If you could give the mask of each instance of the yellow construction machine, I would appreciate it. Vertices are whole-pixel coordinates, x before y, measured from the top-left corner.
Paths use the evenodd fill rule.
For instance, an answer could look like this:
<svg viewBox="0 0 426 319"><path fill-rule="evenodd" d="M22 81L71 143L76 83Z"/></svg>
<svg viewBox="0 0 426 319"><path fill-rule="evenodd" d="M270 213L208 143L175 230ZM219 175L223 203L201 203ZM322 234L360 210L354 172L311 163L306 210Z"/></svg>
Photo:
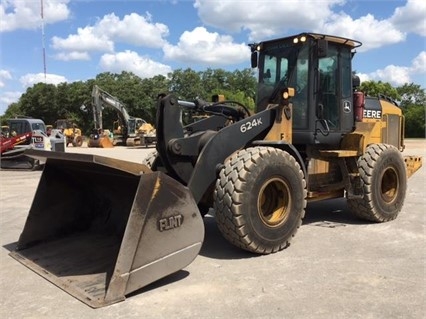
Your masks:
<svg viewBox="0 0 426 319"><path fill-rule="evenodd" d="M140 145L142 145L146 147L148 147L151 145L155 145L157 139L156 136L156 130L152 124L145 122L137 129L137 134L140 138Z"/></svg>
<svg viewBox="0 0 426 319"><path fill-rule="evenodd" d="M113 134L111 147L116 145L133 146L138 146L143 144L147 146L155 142L155 131L152 125L147 123L144 119L136 117L130 116L124 104L116 97L110 94L96 85L94 85L92 91L92 104L95 126L95 130L102 130L102 111L104 107L112 108L117 112L118 120L113 123ZM97 134L91 136L91 144L95 145L98 144L103 148L104 142L101 135ZM97 144L97 139L101 140Z"/></svg>
<svg viewBox="0 0 426 319"><path fill-rule="evenodd" d="M29 156L46 159L45 167L24 228L12 257L92 307L100 307L124 300L125 296L146 285L185 267L196 258L204 239L203 215L213 208L218 227L226 239L240 248L256 254L276 253L287 247L302 223L308 201L345 197L351 211L360 218L375 222L385 222L395 219L402 208L407 190L407 180L422 164L422 159L416 156L401 156L404 149L404 117L400 109L392 100L382 97L369 97L358 91L359 78L353 75L351 63L355 49L362 44L352 39L313 33L303 33L294 36L251 44L252 67L258 69L257 109L255 114L234 101L203 102L178 100L173 94L160 95L157 106L156 130L157 136L156 151L141 164L92 155L34 151L28 152ZM198 110L212 115L184 126L181 120L182 109Z"/></svg>
<svg viewBox="0 0 426 319"><path fill-rule="evenodd" d="M84 139L83 141L83 136L80 128L72 120L68 119L58 119L55 123L55 128L62 131L62 132L66 139L66 145L67 147L70 143L71 144L75 147L80 147L83 145Z"/></svg>

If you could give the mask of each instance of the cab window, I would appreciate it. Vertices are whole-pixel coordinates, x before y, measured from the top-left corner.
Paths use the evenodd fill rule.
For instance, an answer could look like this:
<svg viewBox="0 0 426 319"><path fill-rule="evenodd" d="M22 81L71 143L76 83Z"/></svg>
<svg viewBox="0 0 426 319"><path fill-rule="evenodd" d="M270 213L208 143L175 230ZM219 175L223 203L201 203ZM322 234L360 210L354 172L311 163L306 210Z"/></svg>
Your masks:
<svg viewBox="0 0 426 319"><path fill-rule="evenodd" d="M338 54L337 50L333 46L329 46L328 51L327 57L321 58L319 60L320 86L319 98L321 103L323 107L322 114L323 118L327 121L331 129L338 127L339 119L339 111L337 99L338 93Z"/></svg>

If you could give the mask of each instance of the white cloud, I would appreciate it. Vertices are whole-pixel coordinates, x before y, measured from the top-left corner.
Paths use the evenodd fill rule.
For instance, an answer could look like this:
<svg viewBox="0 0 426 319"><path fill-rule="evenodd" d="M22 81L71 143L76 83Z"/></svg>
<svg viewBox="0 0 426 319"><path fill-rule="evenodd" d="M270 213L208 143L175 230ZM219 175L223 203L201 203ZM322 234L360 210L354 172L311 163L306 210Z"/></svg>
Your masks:
<svg viewBox="0 0 426 319"><path fill-rule="evenodd" d="M166 44L163 49L165 58L171 60L175 60L187 63L195 63L210 66L216 66L236 64L247 61L249 60L250 52L249 47L245 44L234 44L231 36L223 35L213 32L214 33L209 32L203 27L198 27L191 31L185 31L181 36L177 45Z"/></svg>
<svg viewBox="0 0 426 319"><path fill-rule="evenodd" d="M96 24L95 29L100 33L119 42L131 44L138 46L154 48L161 48L165 42L164 37L168 36L169 32L168 28L166 25L159 23L152 23L152 16L147 12L145 17L135 13L133 13L124 16L121 21L113 12L112 14L106 15Z"/></svg>
<svg viewBox="0 0 426 319"><path fill-rule="evenodd" d="M391 44L397 43L403 41L406 35L394 27L390 21L386 20L377 20L373 15L368 14L357 19L355 19L344 13L340 13L331 15L326 23L317 30L318 32L330 34L334 34L360 41L364 44L357 50L360 52L369 50Z"/></svg>
<svg viewBox="0 0 426 319"><path fill-rule="evenodd" d="M11 73L9 71L5 70L0 70L0 88L5 86L4 80L8 80L12 79Z"/></svg>
<svg viewBox="0 0 426 319"><path fill-rule="evenodd" d="M411 71L416 74L426 74L426 51L422 51L419 55L415 57L412 63Z"/></svg>
<svg viewBox="0 0 426 319"><path fill-rule="evenodd" d="M0 32L8 32L20 29L36 29L40 27L42 23L41 12L41 2L33 0L32 1L12 0L2 1L0 5ZM65 20L69 17L70 12L67 6L70 0L43 0L43 19L45 24L51 24Z"/></svg>
<svg viewBox="0 0 426 319"><path fill-rule="evenodd" d="M69 52L61 52L57 54L54 55L54 58L58 60L65 61L70 61L75 60L86 61L90 60L90 57L88 52L84 52L73 51Z"/></svg>
<svg viewBox="0 0 426 319"><path fill-rule="evenodd" d="M198 11L198 15L204 24L229 32L240 32L244 30L248 30L250 41L257 41L285 35L289 33L304 31L311 31L322 33L339 35L361 41L363 45L358 51L365 51L404 41L408 32L415 32L422 35L426 33L425 23L426 1L422 0L408 0L405 6L397 8L392 17L380 19L371 14L367 14L358 18L354 18L342 11L337 10L341 5L345 4L345 0L324 0L319 3L311 0L290 1L286 0L268 0L256 2L252 1L202 0L196 0L194 6Z"/></svg>
<svg viewBox="0 0 426 319"><path fill-rule="evenodd" d="M357 74L360 78L362 82L372 80L377 81L388 82L395 86L400 86L409 83L413 82L412 77L415 75L419 75L426 74L426 51L423 51L417 56L412 60L411 66L403 66L389 65L382 69L377 70L373 72L367 74L365 73Z"/></svg>
<svg viewBox="0 0 426 319"><path fill-rule="evenodd" d="M0 96L0 115L4 114L8 106L13 103L18 101L22 94L22 92L16 91L5 91L7 92L2 92Z"/></svg>
<svg viewBox="0 0 426 319"><path fill-rule="evenodd" d="M286 0L262 1L235 1L219 0L215 1L207 0L195 0L194 7L198 10L198 14L203 23L230 32L238 32L242 30L248 30L250 41L259 41L276 35L285 33L291 30L311 30L316 29L324 23L332 13L331 8L337 5L343 4L344 0L323 0L319 3L311 0L290 1Z"/></svg>
<svg viewBox="0 0 426 319"><path fill-rule="evenodd" d="M117 73L124 71L132 72L142 78L149 78L160 74L165 76L172 71L171 67L154 61L148 58L140 56L134 51L126 50L126 51L113 54L105 54L101 57L100 62L100 67L106 71Z"/></svg>
<svg viewBox="0 0 426 319"><path fill-rule="evenodd" d="M426 36L426 24L425 20L426 12L426 1L422 0L408 0L405 6L396 8L393 15L390 19L391 23L404 32L411 32L416 33L422 36Z"/></svg>
<svg viewBox="0 0 426 319"><path fill-rule="evenodd" d="M87 27L83 28L78 28L77 33L70 35L65 39L56 36L52 38L52 47L56 50L61 50L77 52L94 51L106 51L112 52L114 49L114 45L113 41L109 39L106 35L102 34L98 34L93 27Z"/></svg>
<svg viewBox="0 0 426 319"><path fill-rule="evenodd" d="M58 58L63 60L80 59L88 59L89 52L97 51L104 52L114 52L115 43L123 43L137 46L153 48L161 48L165 42L164 37L167 37L169 31L166 25L159 23L152 23L152 16L147 12L145 17L134 13L124 16L122 20L113 13L105 16L92 26L87 26L83 28L78 28L77 33L68 35L66 38L52 37L52 48L59 51Z"/></svg>
<svg viewBox="0 0 426 319"><path fill-rule="evenodd" d="M37 83L44 82L42 83L52 84L56 85L65 82L69 81L63 76L52 74L46 74L46 79L44 73L30 74L30 73L20 77L19 81L24 89L32 86ZM19 91L2 91L0 95L0 115L4 114L8 106L13 103L17 102L23 93ZM12 79L10 72L6 70L0 70L0 83L2 79Z"/></svg>
<svg viewBox="0 0 426 319"><path fill-rule="evenodd" d="M410 77L410 68L401 66L389 65L384 68L371 73L369 76L374 79L380 80L383 82L388 82L394 85L398 86L411 82Z"/></svg>
<svg viewBox="0 0 426 319"><path fill-rule="evenodd" d="M23 86L24 88L28 87L32 87L34 84L42 82L43 83L56 85L61 83L68 82L68 81L64 76L52 74L46 74L46 78L44 74L45 73L39 73L35 74L27 74L21 77L20 78L20 82Z"/></svg>
<svg viewBox="0 0 426 319"><path fill-rule="evenodd" d="M356 73L356 74L360 79L361 83L372 80L369 76L368 74L364 73Z"/></svg>

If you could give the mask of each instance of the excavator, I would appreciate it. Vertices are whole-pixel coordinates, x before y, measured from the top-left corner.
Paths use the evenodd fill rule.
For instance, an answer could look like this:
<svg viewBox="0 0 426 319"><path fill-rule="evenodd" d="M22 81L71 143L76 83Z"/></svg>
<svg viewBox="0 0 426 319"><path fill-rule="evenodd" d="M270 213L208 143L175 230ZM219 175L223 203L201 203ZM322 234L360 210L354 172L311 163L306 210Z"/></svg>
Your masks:
<svg viewBox="0 0 426 319"><path fill-rule="evenodd" d="M141 145L141 138L143 141L145 134L147 137L147 141L142 143L147 144L148 142L152 143L152 139L156 137L152 135L153 130L152 125L150 128L146 121L140 118L130 116L127 111L123 103L119 101L119 99L113 96L96 85L93 86L92 93L92 104L95 127L95 133L91 135L89 142L89 147L111 147L115 145L119 145L136 146ZM104 107L110 107L116 110L119 117L119 119L116 123L113 133L112 145L111 146L108 140L109 137L102 133L102 111Z"/></svg>
<svg viewBox="0 0 426 319"><path fill-rule="evenodd" d="M356 217L373 222L385 222L395 219L403 208L409 177L422 166L422 158L414 155L401 156L404 149L404 115L395 102L385 97L370 97L359 91L360 79L352 73L352 58L360 42L338 36L313 33L302 33L298 35L251 44L251 65L259 71L255 114L238 102L225 100L217 102L179 100L173 93L159 94L156 119L157 139L155 152L140 164L90 154L63 154L55 152L29 151L28 156L45 159L46 164L26 222L12 257L76 298L94 308L106 306L123 300L131 293L190 264L198 255L204 240L203 216L212 210L220 231L230 243L254 254L276 253L288 247L302 223L308 202L336 198L345 198L349 209ZM182 110L200 110L211 115L184 126L181 121Z"/></svg>

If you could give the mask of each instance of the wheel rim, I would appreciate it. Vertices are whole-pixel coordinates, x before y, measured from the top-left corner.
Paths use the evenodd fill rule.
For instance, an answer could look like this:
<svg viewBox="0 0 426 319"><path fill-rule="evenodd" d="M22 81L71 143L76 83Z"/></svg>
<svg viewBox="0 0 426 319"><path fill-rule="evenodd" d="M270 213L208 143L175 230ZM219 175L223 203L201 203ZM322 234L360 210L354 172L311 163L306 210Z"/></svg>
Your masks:
<svg viewBox="0 0 426 319"><path fill-rule="evenodd" d="M394 168L387 168L383 173L381 180L381 196L383 200L387 203L390 203L396 199L398 193L399 181L399 180L397 172Z"/></svg>
<svg viewBox="0 0 426 319"><path fill-rule="evenodd" d="M286 182L280 178L273 178L264 183L260 191L258 199L258 208L257 210L260 218L265 225L269 227L277 227L284 223L288 217L291 204L291 196L289 188Z"/></svg>

